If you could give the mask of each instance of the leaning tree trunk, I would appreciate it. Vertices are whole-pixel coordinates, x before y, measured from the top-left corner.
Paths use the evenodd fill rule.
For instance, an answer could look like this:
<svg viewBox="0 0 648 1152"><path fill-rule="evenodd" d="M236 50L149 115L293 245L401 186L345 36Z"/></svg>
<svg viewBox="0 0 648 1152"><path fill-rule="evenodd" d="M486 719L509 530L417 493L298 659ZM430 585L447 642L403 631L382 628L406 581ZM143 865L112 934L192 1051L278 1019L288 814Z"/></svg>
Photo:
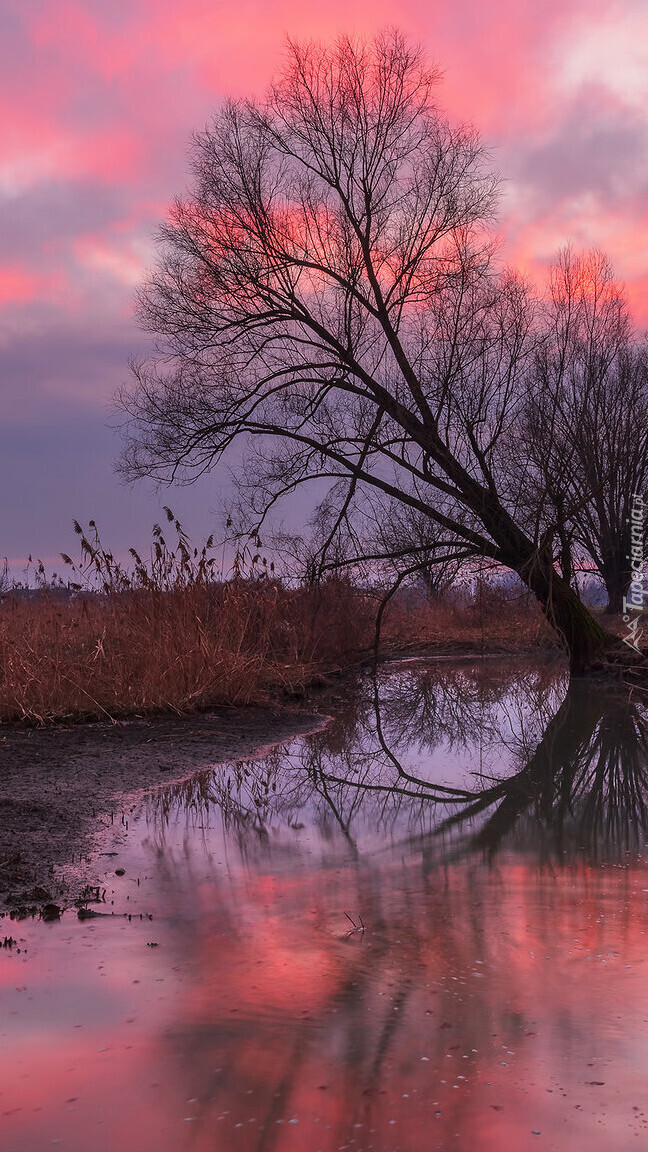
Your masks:
<svg viewBox="0 0 648 1152"><path fill-rule="evenodd" d="M535 805L537 817L549 828L561 829L566 815L565 809L573 816L570 803L574 797L576 771L582 771L583 757L590 749L590 757L596 753L595 734L604 717L610 698L600 689L593 691L591 686L571 681L562 704L547 726L536 749L520 772L499 784L502 798L497 808L473 839L473 846L486 849L491 857L525 812ZM600 773L595 776L594 786L602 787Z"/></svg>
<svg viewBox="0 0 648 1152"><path fill-rule="evenodd" d="M550 551L538 549L513 520L494 493L471 489L468 494L475 502L473 506L500 549L501 561L509 568L515 571L538 600L549 623L553 627L568 655L571 673L577 675L587 674L602 659L606 639L604 631L598 622L582 603L577 593L557 571Z"/></svg>
<svg viewBox="0 0 648 1152"><path fill-rule="evenodd" d="M571 673L577 675L586 674L602 659L605 643L605 633L599 623L583 604L578 595L547 561L540 560L536 555L532 563L517 569L521 577L539 601L548 621L557 633L568 654Z"/></svg>
<svg viewBox="0 0 648 1152"><path fill-rule="evenodd" d="M440 829L460 826L496 804L496 808L479 831L471 839L472 847L483 849L492 857L507 836L513 832L520 817L533 807L538 821L549 827L561 826L567 810L571 816L571 801L577 788L575 784L576 772L582 771L583 757L590 750L590 758L597 753L595 735L604 718L610 697L600 689L592 691L592 686L571 679L564 701L548 724L536 749L518 773L485 789L445 822ZM597 773L593 787L600 787L603 781Z"/></svg>

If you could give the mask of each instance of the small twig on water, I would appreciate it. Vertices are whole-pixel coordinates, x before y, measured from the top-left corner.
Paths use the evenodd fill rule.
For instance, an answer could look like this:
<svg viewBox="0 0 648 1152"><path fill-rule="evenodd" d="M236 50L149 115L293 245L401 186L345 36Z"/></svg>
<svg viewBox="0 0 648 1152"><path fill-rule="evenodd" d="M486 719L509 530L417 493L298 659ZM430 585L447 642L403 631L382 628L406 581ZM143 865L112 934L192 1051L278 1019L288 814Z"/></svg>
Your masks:
<svg viewBox="0 0 648 1152"><path fill-rule="evenodd" d="M357 931L364 932L365 928L364 924L360 915L358 913L358 919L361 923L356 924L352 917L345 911L344 914L345 916L353 926L353 931Z"/></svg>

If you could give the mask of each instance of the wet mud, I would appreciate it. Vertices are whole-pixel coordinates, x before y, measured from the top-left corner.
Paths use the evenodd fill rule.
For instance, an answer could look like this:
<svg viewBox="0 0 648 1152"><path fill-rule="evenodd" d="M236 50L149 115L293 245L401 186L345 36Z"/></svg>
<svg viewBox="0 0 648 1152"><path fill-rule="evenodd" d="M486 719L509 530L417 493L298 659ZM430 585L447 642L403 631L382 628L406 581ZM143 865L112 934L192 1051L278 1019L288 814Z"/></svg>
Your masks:
<svg viewBox="0 0 648 1152"><path fill-rule="evenodd" d="M83 864L97 850L108 829L135 793L182 779L206 767L253 755L270 745L323 724L322 716L297 709L266 710L230 709L188 717L152 717L110 725L92 724L44 729L0 728L0 912L43 906L49 902L79 898L84 885ZM75 877L62 878L58 869L80 864Z"/></svg>

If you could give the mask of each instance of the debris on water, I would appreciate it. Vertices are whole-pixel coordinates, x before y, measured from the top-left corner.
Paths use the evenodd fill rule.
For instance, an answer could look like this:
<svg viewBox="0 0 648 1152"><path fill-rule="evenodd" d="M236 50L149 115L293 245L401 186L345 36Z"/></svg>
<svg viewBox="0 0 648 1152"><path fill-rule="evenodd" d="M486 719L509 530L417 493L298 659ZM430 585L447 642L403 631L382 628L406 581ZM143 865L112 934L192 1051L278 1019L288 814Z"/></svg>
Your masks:
<svg viewBox="0 0 648 1152"><path fill-rule="evenodd" d="M84 906L89 903L95 903L106 902L106 889L101 889L100 885L85 885L79 897L75 902L77 907Z"/></svg>
<svg viewBox="0 0 648 1152"><path fill-rule="evenodd" d="M43 921L50 922L60 919L61 913L60 907L54 903L46 903L41 909L41 917Z"/></svg>

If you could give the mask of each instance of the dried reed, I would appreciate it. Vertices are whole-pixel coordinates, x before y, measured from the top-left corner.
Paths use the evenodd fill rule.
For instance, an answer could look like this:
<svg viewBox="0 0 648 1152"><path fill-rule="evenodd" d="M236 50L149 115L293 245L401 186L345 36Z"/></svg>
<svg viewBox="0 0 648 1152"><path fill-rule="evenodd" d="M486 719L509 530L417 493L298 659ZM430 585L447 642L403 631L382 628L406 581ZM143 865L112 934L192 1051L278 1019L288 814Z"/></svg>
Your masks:
<svg viewBox="0 0 648 1152"><path fill-rule="evenodd" d="M166 511L176 537L170 546L159 526L154 527L151 556L146 562L132 549L130 566L122 565L103 546L92 520L87 534L75 523L80 539L80 560L63 555L72 577L67 582L48 580L41 564L35 567L37 588L13 587L0 595L0 722L20 720L42 724L61 719L111 719L161 710L184 712L222 704L237 705L263 702L282 693L302 694L325 673L352 665L371 649L378 596L352 587L347 581L335 578L312 587L290 588L277 579L258 554L249 558L239 552L233 575L227 581L215 576L211 540L199 551L192 546L180 524ZM386 652L406 649L520 651L547 637L540 612L490 591L490 602L439 603L395 601L385 616L382 645Z"/></svg>

